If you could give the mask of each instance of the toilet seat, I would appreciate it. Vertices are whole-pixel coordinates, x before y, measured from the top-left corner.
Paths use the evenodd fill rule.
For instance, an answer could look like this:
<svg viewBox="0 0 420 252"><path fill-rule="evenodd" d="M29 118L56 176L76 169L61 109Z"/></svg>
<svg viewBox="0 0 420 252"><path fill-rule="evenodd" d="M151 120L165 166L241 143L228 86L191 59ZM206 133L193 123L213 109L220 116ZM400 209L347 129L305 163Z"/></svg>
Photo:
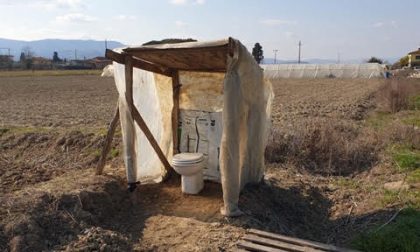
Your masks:
<svg viewBox="0 0 420 252"><path fill-rule="evenodd" d="M173 165L180 166L187 166L192 164L196 164L202 162L204 159L204 157L202 153L181 153L173 156L172 163Z"/></svg>

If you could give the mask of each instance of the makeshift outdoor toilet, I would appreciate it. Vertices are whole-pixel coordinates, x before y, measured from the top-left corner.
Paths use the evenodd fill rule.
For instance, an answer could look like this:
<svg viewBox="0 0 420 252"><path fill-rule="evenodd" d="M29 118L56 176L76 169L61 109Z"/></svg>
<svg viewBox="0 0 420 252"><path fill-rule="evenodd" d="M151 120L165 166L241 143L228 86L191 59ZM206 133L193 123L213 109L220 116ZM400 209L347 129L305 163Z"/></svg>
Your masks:
<svg viewBox="0 0 420 252"><path fill-rule="evenodd" d="M264 172L264 153L270 125L271 103L273 96L270 82L264 79L262 69L243 45L237 40L231 38L223 40L206 42L188 42L173 44L161 44L142 46L134 46L106 51L106 56L114 61L114 77L119 96L119 114L123 143L127 180L129 184L161 182L172 168L182 176L181 188L184 193L195 194L203 188L203 179L219 182L222 186L224 206L221 211L223 215L232 216L241 214L238 205L240 191L249 183L258 183L262 180Z"/></svg>
<svg viewBox="0 0 420 252"><path fill-rule="evenodd" d="M203 169L205 165L204 158L202 153L182 153L174 155L172 162L172 166L177 173L181 175L181 184L182 192L189 194L197 194L202 190L204 186L203 173Z"/></svg>

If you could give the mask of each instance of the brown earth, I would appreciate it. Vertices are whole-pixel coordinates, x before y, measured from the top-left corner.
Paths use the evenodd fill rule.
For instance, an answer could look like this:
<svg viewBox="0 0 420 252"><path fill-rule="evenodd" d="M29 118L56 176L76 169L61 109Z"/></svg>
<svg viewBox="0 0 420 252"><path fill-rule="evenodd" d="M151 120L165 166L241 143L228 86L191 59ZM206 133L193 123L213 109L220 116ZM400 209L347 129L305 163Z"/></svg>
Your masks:
<svg viewBox="0 0 420 252"><path fill-rule="evenodd" d="M398 179L400 175L392 172L375 162L364 169L342 176L319 174L286 161L268 163L264 183L246 188L240 197L240 206L245 214L238 218L225 218L218 212L223 203L220 184L206 183L204 191L196 196L182 195L180 188L180 180L176 176L166 183L154 185L141 185L133 194L127 193L121 151L120 136L117 132L104 176L94 176L93 172L104 137L106 125L111 118L116 99L116 93L111 79L88 76L66 77L26 77L0 78L0 250L25 251L49 250L86 251L96 250L105 251L232 251L238 239L251 227L318 241L347 246L355 234L375 224L384 222L394 213L389 208L376 204L378 195L376 188L383 183ZM308 119L319 118L328 122L343 121L359 124L370 110L374 108L373 93L381 83L376 80L348 80L326 79L322 80L286 80L272 83L276 95L273 105L273 127L293 127Z"/></svg>

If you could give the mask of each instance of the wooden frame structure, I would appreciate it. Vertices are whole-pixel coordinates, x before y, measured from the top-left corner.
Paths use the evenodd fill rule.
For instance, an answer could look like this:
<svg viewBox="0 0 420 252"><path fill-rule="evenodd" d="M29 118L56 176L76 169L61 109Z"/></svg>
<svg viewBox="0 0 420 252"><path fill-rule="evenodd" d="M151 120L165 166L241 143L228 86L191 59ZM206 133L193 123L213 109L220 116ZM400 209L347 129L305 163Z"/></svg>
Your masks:
<svg viewBox="0 0 420 252"><path fill-rule="evenodd" d="M179 80L179 71L221 72L227 72L227 58L234 55L234 39L230 38L210 45L206 44L197 46L195 42L191 42L176 44L168 44L125 48L120 53L107 49L106 52L106 58L125 65L125 74L126 90L125 97L132 117L144 134L161 161L166 170L167 176L172 168L170 164L137 108L134 106L133 95L133 68L137 68L166 76L172 78L173 98L172 123L173 141L173 154L178 153L178 137L179 97L181 84ZM96 171L97 176L102 174L105 165L105 161L108 154L119 117L118 108L109 127L106 139Z"/></svg>

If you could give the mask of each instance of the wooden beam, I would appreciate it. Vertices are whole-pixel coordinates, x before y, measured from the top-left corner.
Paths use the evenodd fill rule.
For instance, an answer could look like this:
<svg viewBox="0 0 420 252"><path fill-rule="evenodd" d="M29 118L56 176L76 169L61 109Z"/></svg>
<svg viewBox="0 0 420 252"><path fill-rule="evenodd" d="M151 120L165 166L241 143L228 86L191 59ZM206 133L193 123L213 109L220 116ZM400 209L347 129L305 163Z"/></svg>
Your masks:
<svg viewBox="0 0 420 252"><path fill-rule="evenodd" d="M128 121L127 124L129 124L127 128L131 134L131 138L127 138L125 142L126 146L126 156L132 158L127 158L126 161L127 171L127 175L130 174L130 177L135 178L137 177L137 156L135 152L136 135L135 131L134 122L132 121ZM123 63L125 67L125 99L127 104L127 108L131 115L131 108L133 105L133 68L132 63L133 61L131 56L125 54ZM138 182L136 181L129 181L132 182Z"/></svg>
<svg viewBox="0 0 420 252"><path fill-rule="evenodd" d="M128 54L131 57L132 61L132 66L137 68L156 73L170 77L172 76L172 69L154 64L134 57L130 54L126 53L121 54L109 49L106 49L106 58L110 59L121 64L125 64L125 59Z"/></svg>
<svg viewBox="0 0 420 252"><path fill-rule="evenodd" d="M127 55L126 55L124 59L125 69L125 88L126 88L125 92L125 96L128 106L129 110L133 104L133 59L131 56Z"/></svg>
<svg viewBox="0 0 420 252"><path fill-rule="evenodd" d="M245 241L241 241L236 245L240 248L243 248L250 251L265 252L290 252L290 251L274 248L267 247L263 245L257 244L250 242Z"/></svg>
<svg viewBox="0 0 420 252"><path fill-rule="evenodd" d="M109 124L107 133L103 147L100 159L99 158L98 164L96 170L96 175L101 175L103 172L104 167L106 162L106 158L111 148L111 145L117 124L119 120L119 103L117 100L117 103L115 111L114 116L110 124Z"/></svg>
<svg viewBox="0 0 420 252"><path fill-rule="evenodd" d="M173 142L173 153L174 155L180 152L178 139L179 139L178 133L179 117L179 100L180 88L181 86L179 80L179 72L175 71L172 76L173 97L172 121Z"/></svg>
<svg viewBox="0 0 420 252"><path fill-rule="evenodd" d="M357 250L353 250L344 248L337 247L333 245L320 243L318 242L305 240L303 239L295 238L277 234L267 232L255 229L250 229L247 231L251 234L257 235L261 237L273 239L286 242L293 244L302 245L313 248L318 249L330 251L351 252L357 252Z"/></svg>
<svg viewBox="0 0 420 252"><path fill-rule="evenodd" d="M269 247L288 251L305 252L321 252L326 250L321 250L310 247L308 247L301 245L297 245L289 243L282 241L265 238L250 234L249 234L244 237L243 236L243 240L254 243Z"/></svg>

